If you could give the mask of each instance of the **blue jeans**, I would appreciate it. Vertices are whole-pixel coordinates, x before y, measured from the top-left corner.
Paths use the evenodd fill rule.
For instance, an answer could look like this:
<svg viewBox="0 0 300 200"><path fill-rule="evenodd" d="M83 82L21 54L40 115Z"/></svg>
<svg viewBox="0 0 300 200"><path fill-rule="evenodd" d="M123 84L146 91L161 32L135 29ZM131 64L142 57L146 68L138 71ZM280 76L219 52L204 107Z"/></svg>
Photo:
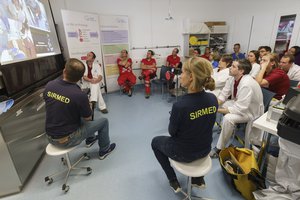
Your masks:
<svg viewBox="0 0 300 200"><path fill-rule="evenodd" d="M95 116L93 121L87 121L83 120L81 121L81 125L79 129L68 136L67 140L63 143L59 142L59 139L53 139L50 137L48 137L49 142L54 145L58 147L65 148L67 148L79 145L82 141L90 137L94 137L95 136L95 132L98 132L98 137L97 135L98 140L98 144L101 152L109 148L110 144L109 133L109 123L107 118L100 117L98 114L97 116Z"/></svg>

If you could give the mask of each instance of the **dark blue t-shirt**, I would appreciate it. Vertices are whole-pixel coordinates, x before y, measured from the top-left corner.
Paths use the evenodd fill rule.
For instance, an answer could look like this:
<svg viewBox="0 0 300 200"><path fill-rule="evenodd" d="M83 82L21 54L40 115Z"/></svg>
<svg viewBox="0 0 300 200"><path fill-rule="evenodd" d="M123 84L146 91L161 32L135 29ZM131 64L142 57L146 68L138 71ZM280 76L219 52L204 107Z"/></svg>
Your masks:
<svg viewBox="0 0 300 200"><path fill-rule="evenodd" d="M81 118L85 118L90 117L92 113L87 95L81 91L80 87L76 84L65 81L61 79L57 79L52 81L51 81L46 85L44 93L44 97L46 104L46 134L54 136L64 136L70 134L75 131L80 127L81 122Z"/></svg>
<svg viewBox="0 0 300 200"><path fill-rule="evenodd" d="M216 96L213 94L202 91L198 93L193 93L183 96L182 100L175 103L172 108L170 119L169 128L169 132L172 137L171 138L175 144L174 151L179 154L184 155L194 155L200 157L209 153L211 149L212 135L212 131L216 118L216 114L218 107L218 102Z"/></svg>

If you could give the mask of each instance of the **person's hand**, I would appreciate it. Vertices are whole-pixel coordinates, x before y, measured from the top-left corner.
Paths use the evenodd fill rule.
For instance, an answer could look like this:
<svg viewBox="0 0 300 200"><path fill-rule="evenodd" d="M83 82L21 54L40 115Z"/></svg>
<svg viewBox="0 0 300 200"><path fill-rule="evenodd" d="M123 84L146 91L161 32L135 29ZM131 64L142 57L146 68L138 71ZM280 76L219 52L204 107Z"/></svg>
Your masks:
<svg viewBox="0 0 300 200"><path fill-rule="evenodd" d="M264 69L265 70L269 64L270 62L270 60L262 60L260 64L261 65L261 69Z"/></svg>
<svg viewBox="0 0 300 200"><path fill-rule="evenodd" d="M98 83L97 82L97 79L93 78L92 80L91 78L91 83L94 84Z"/></svg>

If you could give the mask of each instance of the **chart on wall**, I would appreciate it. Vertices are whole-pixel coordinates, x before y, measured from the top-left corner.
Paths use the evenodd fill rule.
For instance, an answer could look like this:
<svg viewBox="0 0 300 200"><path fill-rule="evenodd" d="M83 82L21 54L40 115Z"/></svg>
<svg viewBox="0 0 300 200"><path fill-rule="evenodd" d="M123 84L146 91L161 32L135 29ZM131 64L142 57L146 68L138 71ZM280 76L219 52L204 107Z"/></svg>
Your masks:
<svg viewBox="0 0 300 200"><path fill-rule="evenodd" d="M95 52L96 58L96 62L100 63L103 67L102 61L101 48L100 40L99 17L97 14L85 13L66 10L62 10L62 16L67 43L69 55L70 58L76 58L81 60L85 63L87 53L91 51Z"/></svg>
<svg viewBox="0 0 300 200"><path fill-rule="evenodd" d="M275 45L274 52L280 54L282 54L287 51L289 46L293 31L296 18L296 15L288 15L286 16L281 16L280 21L278 27Z"/></svg>
<svg viewBox="0 0 300 200"><path fill-rule="evenodd" d="M117 64L117 59L120 55L121 50L124 49L129 50L129 27L128 16L103 15L100 15L100 28L101 44L105 69L106 79L108 87L108 91L115 91L119 89L119 87L117 83L117 79L119 75L119 72Z"/></svg>

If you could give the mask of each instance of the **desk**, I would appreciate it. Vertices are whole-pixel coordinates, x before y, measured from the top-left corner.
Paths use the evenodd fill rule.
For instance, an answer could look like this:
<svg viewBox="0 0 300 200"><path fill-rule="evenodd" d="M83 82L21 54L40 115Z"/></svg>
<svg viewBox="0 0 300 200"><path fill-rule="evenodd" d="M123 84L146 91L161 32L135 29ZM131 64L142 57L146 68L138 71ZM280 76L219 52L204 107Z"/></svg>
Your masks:
<svg viewBox="0 0 300 200"><path fill-rule="evenodd" d="M261 154L258 159L258 164L260 168L260 170L263 174L263 166L265 165L266 159L267 150L269 146L271 135L274 135L278 137L277 132L277 123L267 121L267 116L268 112L267 112L253 122L253 127L255 127L259 129L264 131L263 142L262 140L261 151L263 151L259 154Z"/></svg>
<svg viewBox="0 0 300 200"><path fill-rule="evenodd" d="M261 117L260 117L253 122L253 126L259 129L274 135L278 136L277 133L277 124L273 123L274 122L267 121L267 113L269 112L264 113Z"/></svg>

